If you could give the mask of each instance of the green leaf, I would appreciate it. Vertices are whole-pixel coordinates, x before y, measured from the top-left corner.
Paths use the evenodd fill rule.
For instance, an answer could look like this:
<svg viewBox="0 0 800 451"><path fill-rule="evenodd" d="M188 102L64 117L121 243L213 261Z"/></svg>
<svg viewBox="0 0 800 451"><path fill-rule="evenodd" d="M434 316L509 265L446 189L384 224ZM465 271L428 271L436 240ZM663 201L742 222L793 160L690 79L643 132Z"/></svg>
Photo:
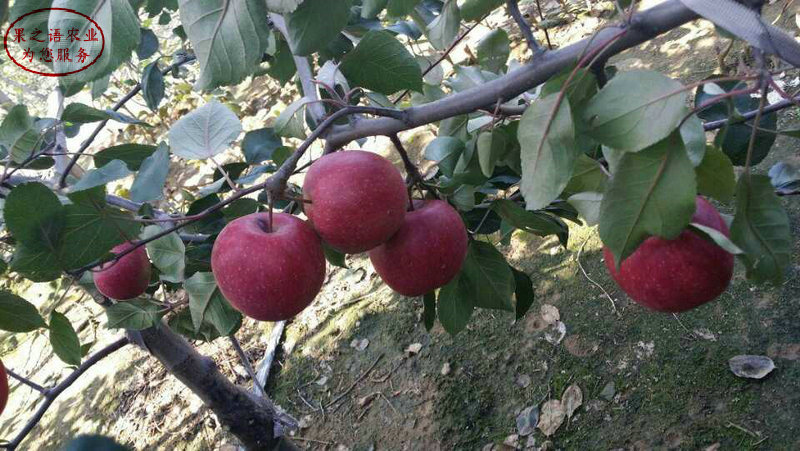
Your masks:
<svg viewBox="0 0 800 451"><path fill-rule="evenodd" d="M729 158L721 151L714 147L708 147L700 165L695 168L698 192L701 194L712 197L723 203L728 203L732 200L736 187L736 180L733 166Z"/></svg>
<svg viewBox="0 0 800 451"><path fill-rule="evenodd" d="M389 0L362 0L361 17L364 19L375 19L383 11L387 4Z"/></svg>
<svg viewBox="0 0 800 451"><path fill-rule="evenodd" d="M510 311L514 311L511 297L514 292L514 276L504 256L491 243L473 240L469 244L468 253L461 270L461 283L465 283L471 287L472 304L476 307Z"/></svg>
<svg viewBox="0 0 800 451"><path fill-rule="evenodd" d="M211 296L217 288L216 282L211 272L197 272L184 282L184 287L189 297L189 308L191 315L192 323L196 332L199 331L204 320Z"/></svg>
<svg viewBox="0 0 800 451"><path fill-rule="evenodd" d="M481 18L495 9L505 4L505 0L465 0L460 9L462 19L466 21L474 21Z"/></svg>
<svg viewBox="0 0 800 451"><path fill-rule="evenodd" d="M212 101L184 116L173 125L169 132L169 144L173 154L186 159L208 159L226 150L242 131L242 124L234 112L224 105L216 101Z"/></svg>
<svg viewBox="0 0 800 451"><path fill-rule="evenodd" d="M250 131L246 133L241 147L247 163L252 165L260 163L267 160L271 160L274 151L283 145L281 138L277 136L272 128L264 128L256 130Z"/></svg>
<svg viewBox="0 0 800 451"><path fill-rule="evenodd" d="M697 115L693 115L680 127L680 133L687 151L689 159L694 167L699 166L703 160L706 149L706 138L702 120Z"/></svg>
<svg viewBox="0 0 800 451"><path fill-rule="evenodd" d="M389 0L387 7L387 15L390 17L399 18L404 17L411 13L416 5L421 2L418 0Z"/></svg>
<svg viewBox="0 0 800 451"><path fill-rule="evenodd" d="M114 146L105 149L95 154L93 158L95 167L98 168L102 167L114 160L120 160L124 162L131 171L138 171L141 165L145 159L153 154L157 150L156 146L130 143Z"/></svg>
<svg viewBox="0 0 800 451"><path fill-rule="evenodd" d="M563 101L558 105L559 94L552 94L533 103L523 114L518 131L518 138L521 146L522 178L520 190L527 203L527 209L534 210L543 208L558 197L570 180L580 151L574 143L574 129L569 102Z"/></svg>
<svg viewBox="0 0 800 451"><path fill-rule="evenodd" d="M307 97L303 97L294 101L283 110L273 124L275 134L284 137L291 137L299 139L305 139L306 135L305 130L305 107L310 101ZM282 164L277 161L272 157L276 164Z"/></svg>
<svg viewBox="0 0 800 451"><path fill-rule="evenodd" d="M731 228L731 240L746 253L740 257L747 270L747 278L758 283L769 281L777 285L781 283L788 266L791 262L793 249L789 219L767 176L743 174L739 179L736 191L737 202L734 219Z"/></svg>
<svg viewBox="0 0 800 451"><path fill-rule="evenodd" d="M603 198L603 194L599 192L589 192L576 193L568 198L568 203L577 209L581 216L585 221L588 226L593 226L599 223L600 219L600 212Z"/></svg>
<svg viewBox="0 0 800 451"><path fill-rule="evenodd" d="M442 173L449 177L453 176L456 165L461 155L465 151L465 146L464 142L456 138L448 136L439 136L430 142L425 149L424 155L426 159L437 162L438 166Z"/></svg>
<svg viewBox="0 0 800 451"><path fill-rule="evenodd" d="M56 355L64 362L70 365L79 365L81 361L81 349L80 340L67 317L57 311L53 311L50 316L50 342Z"/></svg>
<svg viewBox="0 0 800 451"><path fill-rule="evenodd" d="M138 48L135 50L140 61L148 59L158 51L159 45L158 38L152 30L143 28L140 31L141 39Z"/></svg>
<svg viewBox="0 0 800 451"><path fill-rule="evenodd" d="M664 139L677 128L685 113L687 94L680 83L657 72L636 70L621 73L612 78L604 88L588 102L582 116L591 125L588 134L597 141L613 148L630 152L635 152L649 147Z"/></svg>
<svg viewBox="0 0 800 451"><path fill-rule="evenodd" d="M185 259L185 246L177 232L173 232L168 235L157 239L146 244L147 252L154 266L160 270L160 279L170 282L177 283L184 281ZM151 225L144 229L142 238L147 239L163 231L161 227L157 225Z"/></svg>
<svg viewBox="0 0 800 451"><path fill-rule="evenodd" d="M343 268L348 268L346 264L345 258L345 254L340 252L333 248L328 245L327 243L323 242L323 249L326 260L331 264Z"/></svg>
<svg viewBox="0 0 800 451"><path fill-rule="evenodd" d="M18 243L10 263L11 270L34 282L45 282L58 279L61 275L61 267L52 251L48 249L37 249L29 248L22 243Z"/></svg>
<svg viewBox="0 0 800 451"><path fill-rule="evenodd" d="M257 212L261 205L258 201L248 198L242 198L236 200L222 210L223 214L227 221L231 221L237 218Z"/></svg>
<svg viewBox="0 0 800 451"><path fill-rule="evenodd" d="M145 67L142 75L141 86L142 95L148 107L152 111L157 112L159 105L164 97L165 91L165 87L163 75L158 65L157 60Z"/></svg>
<svg viewBox="0 0 800 451"><path fill-rule="evenodd" d="M81 103L71 103L65 107L62 116L63 121L75 123L88 123L97 122L110 119L109 114L105 111L100 110Z"/></svg>
<svg viewBox="0 0 800 451"><path fill-rule="evenodd" d="M603 192L609 177L600 163L584 154L580 154L576 160L573 174L564 191L566 195L588 191Z"/></svg>
<svg viewBox="0 0 800 451"><path fill-rule="evenodd" d="M65 451L130 451L130 449L117 443L111 438L100 435L80 435L69 441L62 450Z"/></svg>
<svg viewBox="0 0 800 451"><path fill-rule="evenodd" d="M351 83L380 93L388 95L404 89L421 91L422 85L422 71L413 56L391 33L384 31L369 31L359 42L355 49L346 55L342 62L340 69Z"/></svg>
<svg viewBox="0 0 800 451"><path fill-rule="evenodd" d="M264 0L185 0L180 2L179 9L182 24L197 56L201 73L195 84L196 89L205 91L221 86L237 84L253 73L261 62L266 49L269 30Z"/></svg>
<svg viewBox="0 0 800 451"><path fill-rule="evenodd" d="M269 11L280 14L285 14L290 13L296 10L298 6L303 3L303 0L266 0L266 6Z"/></svg>
<svg viewBox="0 0 800 451"><path fill-rule="evenodd" d="M77 192L93 188L99 186L103 186L113 181L121 179L131 175L131 172L123 161L119 160L114 160L109 163L99 168L88 171L81 179L70 188L70 192Z"/></svg>
<svg viewBox="0 0 800 451"><path fill-rule="evenodd" d="M155 152L144 160L139 171L136 176L130 190L130 198L135 202L143 203L158 200L163 197L163 190L169 170L169 147L163 142Z"/></svg>
<svg viewBox="0 0 800 451"><path fill-rule="evenodd" d="M45 322L34 305L22 298L8 291L0 290L0 329L14 333L30 332L39 328L47 327Z"/></svg>
<svg viewBox="0 0 800 451"><path fill-rule="evenodd" d="M543 212L531 211L524 209L512 201L504 199L500 199L493 202L492 207L504 220L515 227L538 236L556 235L562 245L566 247L567 243L569 230L566 224L561 220Z"/></svg>
<svg viewBox="0 0 800 451"><path fill-rule="evenodd" d="M270 65L267 74L278 81L281 85L285 85L296 73L296 64L290 48L287 42L280 38L277 43L277 47L276 52L270 61Z"/></svg>
<svg viewBox="0 0 800 451"><path fill-rule="evenodd" d="M160 306L150 301L141 299L119 302L105 309L108 322L107 326L113 329L120 328L132 330L143 330L157 325L160 318Z"/></svg>
<svg viewBox="0 0 800 451"><path fill-rule="evenodd" d="M57 256L63 269L74 269L93 262L107 254L114 245L137 238L141 227L139 223L132 221L130 214L107 205L105 199L105 191L101 188L92 189L69 194L72 204L65 206L65 223Z"/></svg>
<svg viewBox="0 0 800 451"><path fill-rule="evenodd" d="M288 31L290 45L295 55L306 56L325 48L331 41L335 39L348 22L350 12L351 0L338 0L334 2L327 0L305 0L295 11L285 17Z"/></svg>
<svg viewBox="0 0 800 451"><path fill-rule="evenodd" d="M423 304L424 308L423 313L423 320L427 331L430 331L433 327L435 323L436 317L436 293L432 291L433 292L426 293L423 297Z"/></svg>
<svg viewBox="0 0 800 451"><path fill-rule="evenodd" d="M220 335L232 335L240 328L243 319L242 314L233 308L228 301L222 294L218 288L211 296L206 311L205 318L209 323L213 325Z"/></svg>
<svg viewBox="0 0 800 451"><path fill-rule="evenodd" d="M507 32L502 29L496 29L487 34L477 45L477 56L479 64L485 69L497 73L504 71L510 54L510 42Z"/></svg>
<svg viewBox="0 0 800 451"><path fill-rule="evenodd" d="M441 12L428 26L427 35L432 46L439 51L447 49L452 43L458 35L461 23L461 18L459 9L456 0L446 0Z"/></svg>
<svg viewBox="0 0 800 451"><path fill-rule="evenodd" d="M13 161L19 164L23 162L37 151L40 143L40 134L28 112L27 107L20 105L16 105L10 109L0 125L0 145L8 149Z"/></svg>
<svg viewBox="0 0 800 451"><path fill-rule="evenodd" d="M696 183L693 168L684 148L680 135L676 132L653 146L638 153L625 153L616 172L610 181L601 206L599 232L602 241L613 253L617 267L649 236L654 235L673 240L685 229L695 211Z"/></svg>
<svg viewBox="0 0 800 451"><path fill-rule="evenodd" d="M694 222L689 225L689 228L693 229L705 238L715 243L729 253L737 256L745 253L737 246L725 235L716 229Z"/></svg>
<svg viewBox="0 0 800 451"><path fill-rule="evenodd" d="M87 67L85 62L81 63L74 55L78 55L79 49L88 47L88 52L93 59L99 49L94 46L88 46L85 40L72 42L69 46L69 52L73 57L73 61L54 61L53 68L56 73L63 73L85 68L79 72L62 78L62 84L72 91L74 87L103 77L111 73L119 66L130 59L132 52L138 48L140 41L140 25L136 12L128 0L53 0L52 8L69 8L90 17L96 22L98 26L68 11L52 10L49 19L49 28L78 28L80 36L85 36L90 26L96 30L97 26L103 31L105 41L102 54L95 63Z"/></svg>
<svg viewBox="0 0 800 451"><path fill-rule="evenodd" d="M471 285L467 283L459 274L439 291L438 300L438 314L439 320L445 330L451 335L455 335L464 329L468 323L474 309L474 307L471 302L473 298L471 291Z"/></svg>
<svg viewBox="0 0 800 451"><path fill-rule="evenodd" d="M486 177L491 177L494 172L496 166L499 161L503 160L510 149L507 141L508 139L506 133L498 130L496 131L484 132L479 135L476 144L476 148L481 169L483 173Z"/></svg>
<svg viewBox="0 0 800 451"><path fill-rule="evenodd" d="M16 240L25 244L30 250L54 249L58 243L63 226L64 210L58 198L51 190L41 183L32 182L19 185L11 190L6 199L3 213L6 226Z"/></svg>
<svg viewBox="0 0 800 451"><path fill-rule="evenodd" d="M718 131L713 144L719 148L729 157L734 166L743 166L746 162L746 157L752 131L753 119L744 122L729 124ZM759 99L752 97L749 93L737 95L714 104L696 113L701 118L708 121L722 120L730 117L735 119L744 113L758 109L759 105ZM768 154L777 137L777 114L768 114L762 116L758 127L763 130L757 131L752 154L751 164L755 165L761 162ZM714 80L698 87L694 101L696 107L707 104L719 95L748 88L746 82L726 81Z"/></svg>
<svg viewBox="0 0 800 451"><path fill-rule="evenodd" d="M532 281L527 274L512 267L510 267L514 277L515 283L515 296L516 300L515 305L515 310L516 320L521 319L527 312L534 303L534 290Z"/></svg>
<svg viewBox="0 0 800 451"><path fill-rule="evenodd" d="M91 84L91 94L92 100L96 100L102 97L103 94L107 91L109 83L110 76L108 75L95 80Z"/></svg>

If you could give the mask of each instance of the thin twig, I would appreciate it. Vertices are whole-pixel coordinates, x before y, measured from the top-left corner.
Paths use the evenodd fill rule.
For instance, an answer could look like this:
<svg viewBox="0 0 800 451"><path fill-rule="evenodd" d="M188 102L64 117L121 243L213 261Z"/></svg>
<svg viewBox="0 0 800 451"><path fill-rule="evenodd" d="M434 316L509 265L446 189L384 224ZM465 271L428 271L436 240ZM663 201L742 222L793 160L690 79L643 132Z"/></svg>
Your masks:
<svg viewBox="0 0 800 451"><path fill-rule="evenodd" d="M585 269L582 264L580 258L585 246L588 242L591 237L588 237L583 243L580 248L577 255L576 259L579 267L585 278L591 283L600 289L605 296L610 302L612 307L613 312L617 315L618 318L622 318L616 307L615 301L610 295L604 288L603 286L590 277Z"/></svg>
<svg viewBox="0 0 800 451"><path fill-rule="evenodd" d="M66 378L56 386L51 389L44 391L43 395L45 399L33 416L29 420L24 427L13 440L6 445L7 450L15 450L38 423L55 400L61 394L68 388L83 374L93 366L109 355L120 349L129 343L128 337L123 337L110 344L90 357Z"/></svg>
<svg viewBox="0 0 800 451"><path fill-rule="evenodd" d="M351 392L376 366L379 362L385 355L381 354L376 359L371 366L360 375L344 392L337 396L330 402L325 405L325 409L337 403Z"/></svg>
<svg viewBox="0 0 800 451"><path fill-rule="evenodd" d="M546 28L542 28L543 32L544 32L548 47L548 49L552 49L552 44L550 39L549 34ZM539 16L541 21L545 20L539 0L536 0L536 3L538 11Z"/></svg>
<svg viewBox="0 0 800 451"><path fill-rule="evenodd" d="M6 367L6 372L13 378L41 393L44 393L48 391L48 389L43 387L24 377L16 373L12 370Z"/></svg>
<svg viewBox="0 0 800 451"><path fill-rule="evenodd" d="M514 19L527 42L529 47L534 54L535 55L543 50L539 45L534 36L531 27L525 20L519 8L517 0L507 0L506 4L509 15Z"/></svg>
<svg viewBox="0 0 800 451"><path fill-rule="evenodd" d="M460 35L456 39L435 62L431 63L429 67L422 72L423 77L445 60L457 45L474 29L481 23L482 19L480 19L472 25ZM410 88L405 90L391 103L395 104L399 103L403 98L411 92Z"/></svg>
<svg viewBox="0 0 800 451"><path fill-rule="evenodd" d="M78 160L94 141L107 124L110 119L107 119L100 122L95 128L91 135L84 141L79 149L67 165L58 182L58 187L62 188L66 186L66 179ZM142 88L141 83L137 83L131 91L118 101L115 105L111 107L111 111L118 111L126 103L140 92ZM166 75L173 70L185 64L195 61L195 56L188 56L169 66L161 71L162 75Z"/></svg>
<svg viewBox="0 0 800 451"><path fill-rule="evenodd" d="M251 364L249 359L242 348L240 343L234 335L230 335L229 339L233 347L251 379L252 380L257 394L263 397L266 397L266 393L258 380L256 373Z"/></svg>

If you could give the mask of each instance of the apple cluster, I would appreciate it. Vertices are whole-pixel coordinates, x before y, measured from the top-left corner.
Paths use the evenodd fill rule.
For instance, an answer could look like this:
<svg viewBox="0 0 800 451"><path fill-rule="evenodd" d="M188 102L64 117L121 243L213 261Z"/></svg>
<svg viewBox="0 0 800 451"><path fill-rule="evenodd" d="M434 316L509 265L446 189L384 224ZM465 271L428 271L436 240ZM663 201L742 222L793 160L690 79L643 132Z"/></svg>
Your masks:
<svg viewBox="0 0 800 451"><path fill-rule="evenodd" d="M467 233L459 214L446 202L438 200L416 201L410 210L407 188L400 172L386 159L366 151L343 151L324 156L313 163L306 176L303 188L304 209L308 222L284 213L273 214L271 225L268 213L256 213L236 219L223 229L213 246L211 264L219 288L234 307L249 317L265 322L289 319L310 305L321 289L325 276L324 243L341 252L351 254L367 252L378 274L395 291L408 296L419 296L447 284L459 271L467 253Z"/></svg>
<svg viewBox="0 0 800 451"><path fill-rule="evenodd" d="M264 321L286 320L298 314L312 303L324 284L326 265L323 243L341 252L351 254L366 252L382 280L397 292L406 296L420 296L445 285L459 273L467 253L468 236L460 216L447 202L439 200L414 200L412 205L402 175L388 160L373 153L353 150L327 154L313 163L306 177L303 188L304 211L308 221L283 213L256 213L238 218L226 225L213 244L211 267L219 289L235 308L253 319ZM733 271L733 255L688 227L675 239L649 238L617 268L610 249L604 248L605 261L610 275L635 302L657 311L678 312L688 310L717 298L729 285ZM145 292L152 274L145 247L139 247L121 258L103 265L94 275L95 285L102 294L117 300L133 299ZM710 203L698 196L692 222L712 228L728 237L730 232L723 219ZM125 252L134 245L129 242L112 248L113 253Z"/></svg>

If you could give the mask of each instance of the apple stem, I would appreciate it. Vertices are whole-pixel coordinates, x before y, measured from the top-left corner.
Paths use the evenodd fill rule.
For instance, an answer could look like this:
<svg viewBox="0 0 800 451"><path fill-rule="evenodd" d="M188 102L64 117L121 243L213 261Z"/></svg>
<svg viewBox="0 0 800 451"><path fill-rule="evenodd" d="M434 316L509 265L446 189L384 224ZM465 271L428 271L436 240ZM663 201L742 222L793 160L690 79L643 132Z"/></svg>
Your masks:
<svg viewBox="0 0 800 451"><path fill-rule="evenodd" d="M268 192L267 194L268 204L268 216L269 220L267 226L267 233L271 233L273 230L273 218L274 200L272 194Z"/></svg>
<svg viewBox="0 0 800 451"><path fill-rule="evenodd" d="M409 187L407 191L409 203L409 211L413 211L415 210L414 205L414 203L412 195L413 185Z"/></svg>

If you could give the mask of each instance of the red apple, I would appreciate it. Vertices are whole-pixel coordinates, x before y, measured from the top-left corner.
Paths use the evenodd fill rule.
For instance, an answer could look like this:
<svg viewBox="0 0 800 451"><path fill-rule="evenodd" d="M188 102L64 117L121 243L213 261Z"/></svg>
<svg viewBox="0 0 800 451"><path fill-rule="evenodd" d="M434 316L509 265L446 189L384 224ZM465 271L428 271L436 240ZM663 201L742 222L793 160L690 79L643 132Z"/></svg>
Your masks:
<svg viewBox="0 0 800 451"><path fill-rule="evenodd" d="M378 155L363 151L340 151L325 156L314 162L305 178L303 189L304 197L312 202L304 204L304 211L314 228L324 241L336 249L346 253L360 253L373 248L389 239L402 225L407 206L407 191L402 175L389 161Z"/></svg>
<svg viewBox="0 0 800 451"><path fill-rule="evenodd" d="M613 256L608 248L604 248L604 256L607 267L612 277L625 292L635 301L654 310L668 312L682 312L693 308L717 298L727 287L732 278L734 261L733 255L687 228L676 239L668 240L657 237L651 237L644 241L637 250L622 262L620 271L616 271ZM713 228L729 237L729 231L724 221L715 208L704 199L698 196L696 200L696 211L691 221Z"/></svg>
<svg viewBox="0 0 800 451"><path fill-rule="evenodd" d="M269 213L254 213L237 219L228 224L219 235L213 247L211 261L212 270L221 292L237 310L254 319L264 321L276 321L290 319L311 304L323 285L326 265L321 240L306 222L290 214L274 213L271 231L269 230Z"/></svg>
<svg viewBox="0 0 800 451"><path fill-rule="evenodd" d="M140 246L130 253L125 255L117 261L113 261L103 264L100 269L93 273L94 284L103 295L116 300L126 300L138 297L145 292L149 284L151 273L151 266L144 246ZM118 254L134 246L132 242L127 242L114 247L110 252Z"/></svg>
<svg viewBox="0 0 800 451"><path fill-rule="evenodd" d="M422 202L415 202L416 209L407 213L404 223L396 234L385 243L373 249L368 253L374 267L385 283L397 292L407 296L420 296L446 284L458 274L466 256L468 240L466 230L460 216L447 202L437 200Z"/></svg>
<svg viewBox="0 0 800 451"><path fill-rule="evenodd" d="M0 360L0 415L4 410L7 402L9 391L8 377L3 364Z"/></svg>

